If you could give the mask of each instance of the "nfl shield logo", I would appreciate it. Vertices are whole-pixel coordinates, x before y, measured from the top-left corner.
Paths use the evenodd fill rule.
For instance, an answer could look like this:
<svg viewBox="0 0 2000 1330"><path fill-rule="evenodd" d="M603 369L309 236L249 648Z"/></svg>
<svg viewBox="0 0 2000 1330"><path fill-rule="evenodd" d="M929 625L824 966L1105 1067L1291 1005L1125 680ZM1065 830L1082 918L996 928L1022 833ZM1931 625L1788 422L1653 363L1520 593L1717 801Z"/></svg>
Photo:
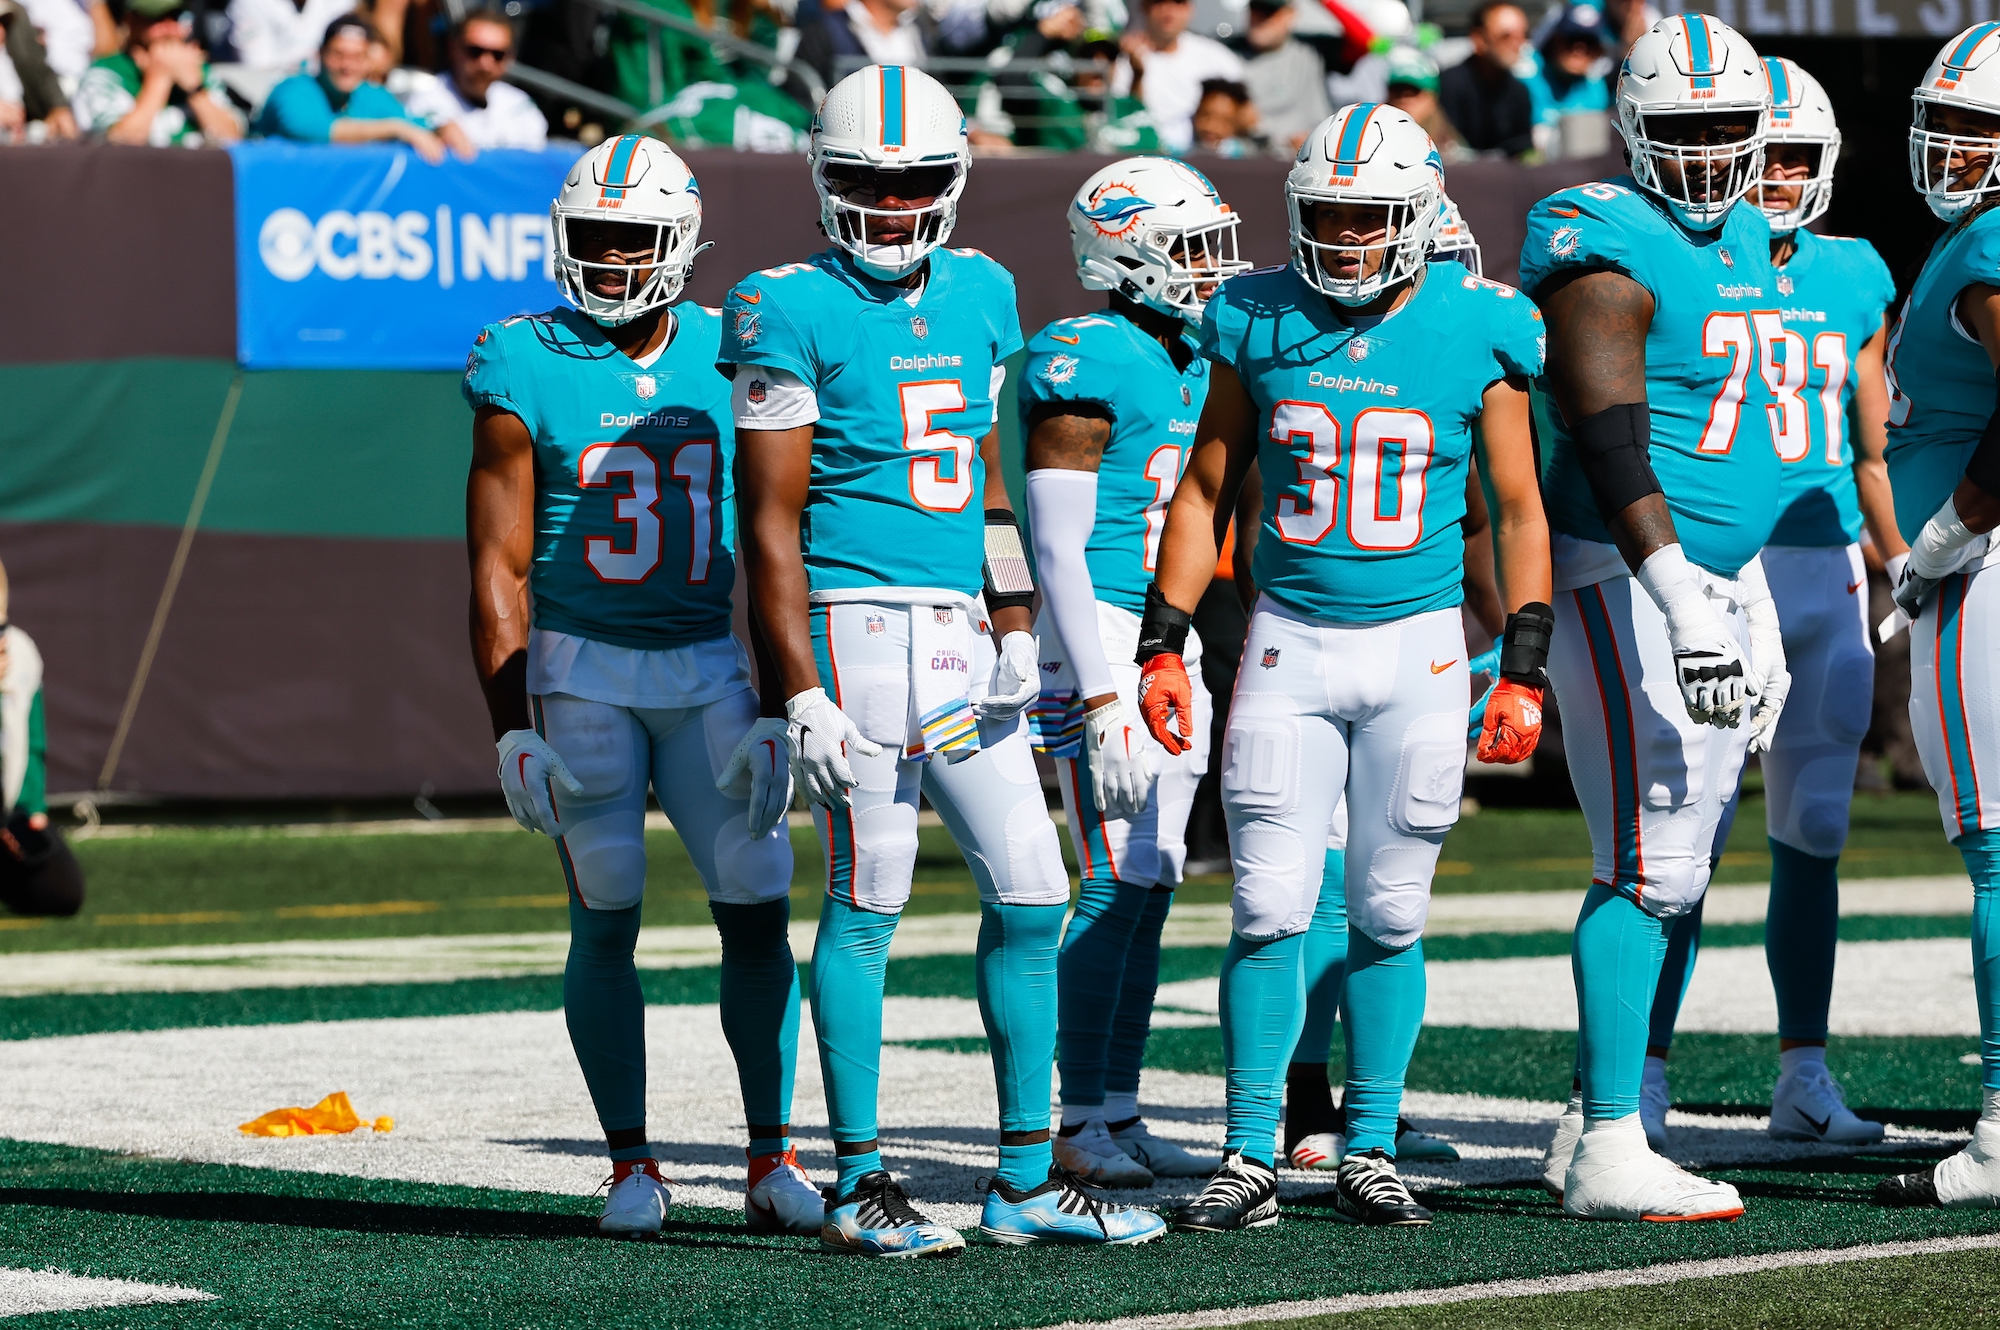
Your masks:
<svg viewBox="0 0 2000 1330"><path fill-rule="evenodd" d="M767 386L765 382L759 379L753 379L748 386L747 393L748 400L754 404L763 404L767 398Z"/></svg>
<svg viewBox="0 0 2000 1330"><path fill-rule="evenodd" d="M920 315L912 315L910 322L910 328L913 335L921 340L928 337L928 325L924 317Z"/></svg>
<svg viewBox="0 0 2000 1330"><path fill-rule="evenodd" d="M934 620L938 625L947 626L953 622L954 616L954 610L950 607L934 607Z"/></svg>
<svg viewBox="0 0 2000 1330"><path fill-rule="evenodd" d="M1180 389L1181 397L1184 405L1191 405L1192 399L1191 390L1186 384L1182 384Z"/></svg>
<svg viewBox="0 0 2000 1330"><path fill-rule="evenodd" d="M1280 649L1276 647L1266 647L1263 652L1260 663L1261 667L1268 670L1276 667L1280 657Z"/></svg>
<svg viewBox="0 0 2000 1330"><path fill-rule="evenodd" d="M1780 294L1786 296L1792 295L1794 290L1793 280L1787 275L1779 275L1776 280L1776 285Z"/></svg>
<svg viewBox="0 0 2000 1330"><path fill-rule="evenodd" d="M866 616L865 625L868 635L880 636L885 633L886 627L884 615L872 613Z"/></svg>
<svg viewBox="0 0 2000 1330"><path fill-rule="evenodd" d="M1371 351L1370 343L1364 338L1356 337L1351 339L1346 348L1346 355L1352 361L1357 363L1365 359Z"/></svg>
<svg viewBox="0 0 2000 1330"><path fill-rule="evenodd" d="M1733 257L1727 248L1718 248L1718 257L1724 266L1733 270L1734 264Z"/></svg>
<svg viewBox="0 0 2000 1330"><path fill-rule="evenodd" d="M655 378L650 375L641 375L634 380L634 389L638 397L642 400L649 400L656 395L657 387Z"/></svg>

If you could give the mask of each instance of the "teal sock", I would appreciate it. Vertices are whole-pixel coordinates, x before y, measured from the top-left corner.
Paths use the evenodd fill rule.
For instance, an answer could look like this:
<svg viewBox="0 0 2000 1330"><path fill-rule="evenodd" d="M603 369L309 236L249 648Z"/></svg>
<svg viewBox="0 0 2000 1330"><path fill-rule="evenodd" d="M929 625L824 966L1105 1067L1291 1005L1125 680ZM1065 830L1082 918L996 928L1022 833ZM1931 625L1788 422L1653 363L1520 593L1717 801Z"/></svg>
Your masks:
<svg viewBox="0 0 2000 1330"><path fill-rule="evenodd" d="M748 1123L775 1125L790 1120L799 1018L798 972L788 940L789 899L754 904L709 903L721 937L720 1014L723 1031L736 1061L746 1117Z"/></svg>
<svg viewBox="0 0 2000 1330"><path fill-rule="evenodd" d="M810 971L810 991L831 1134L835 1142L856 1143L876 1140L883 987L888 950L899 916L868 912L829 894L823 903ZM880 1166L879 1154L857 1157L876 1160L869 1169L840 1162L843 1195L850 1179Z"/></svg>
<svg viewBox="0 0 2000 1330"><path fill-rule="evenodd" d="M885 1169L879 1149L859 1154L837 1156L837 1175L835 1185L835 1193L838 1198L851 1195L855 1185L863 1176Z"/></svg>
<svg viewBox="0 0 2000 1330"><path fill-rule="evenodd" d="M1224 1149L1241 1151L1247 1159L1273 1166L1283 1083L1304 1017L1303 933L1265 941L1248 940L1232 933L1223 961L1220 994L1221 1021L1227 1078L1226 1085L1227 1130Z"/></svg>
<svg viewBox="0 0 2000 1330"><path fill-rule="evenodd" d="M1839 913L1838 858L1818 858L1771 838L1772 872L1764 945L1777 1003L1779 1037L1786 1039L1825 1041L1828 1035L1828 1018L1836 957Z"/></svg>
<svg viewBox="0 0 2000 1330"><path fill-rule="evenodd" d="M999 1162L995 1177L1017 1191L1027 1191L1039 1186L1048 1179L1053 1164L1051 1143L1046 1141L1036 1145L999 1145Z"/></svg>
<svg viewBox="0 0 2000 1330"><path fill-rule="evenodd" d="M1147 888L1105 879L1085 878L1060 944L1058 967L1058 1039L1061 1097L1064 1104L1101 1105L1104 1101L1110 1039L1131 945L1149 894Z"/></svg>
<svg viewBox="0 0 2000 1330"><path fill-rule="evenodd" d="M1057 1023L1058 955L1065 905L1011 905L983 903L975 956L977 996L994 1066L1001 1132L1046 1131L1051 1123L1049 1110ZM1051 1159L1049 1145L1037 1146L1042 1163L1035 1185L1046 1176Z"/></svg>
<svg viewBox="0 0 2000 1330"><path fill-rule="evenodd" d="M1652 1006L1666 944L1662 922L1607 886L1594 883L1587 893L1573 937L1572 966L1579 1011L1578 1068L1586 1119L1615 1119L1637 1113Z"/></svg>
<svg viewBox="0 0 2000 1330"><path fill-rule="evenodd" d="M1956 842L1974 885L1974 903L1972 921L1972 947L1975 993L1982 1031L1983 1089L2000 1091L2000 831L1987 830L1964 834Z"/></svg>
<svg viewBox="0 0 2000 1330"><path fill-rule="evenodd" d="M784 1153L791 1148L789 1136L777 1136L775 1137L752 1137L749 1142L748 1153L750 1157L755 1158Z"/></svg>
<svg viewBox="0 0 2000 1330"><path fill-rule="evenodd" d="M1292 1060L1326 1065L1330 1058L1334 1026L1340 1007L1349 943L1344 884L1344 849L1326 849L1324 875L1312 921L1303 946L1303 967L1306 1002L1304 1022Z"/></svg>
<svg viewBox="0 0 2000 1330"><path fill-rule="evenodd" d="M634 960L641 913L640 905L621 910L590 910L573 897L570 902L571 942L563 982L565 1019L574 1050L602 1128L607 1132L644 1128L645 1123L646 1065L644 1001ZM651 1157L651 1149L643 1145L612 1152L612 1159Z"/></svg>
<svg viewBox="0 0 2000 1330"><path fill-rule="evenodd" d="M1350 929L1344 997L1347 1062L1344 1101L1348 1152L1358 1153L1378 1147L1394 1158L1398 1120L1407 1070L1422 1023L1427 990L1421 941L1398 950L1386 949L1358 930Z"/></svg>
<svg viewBox="0 0 2000 1330"><path fill-rule="evenodd" d="M1680 1009L1693 973L1700 946L1704 897L1691 911L1663 924L1666 943L1649 1015L1648 1047L1670 1048Z"/></svg>
<svg viewBox="0 0 2000 1330"><path fill-rule="evenodd" d="M1127 953L1107 1050L1104 1086L1107 1095L1129 1095L1136 1099L1159 979L1162 930L1175 896L1172 888L1154 886L1146 892L1144 904Z"/></svg>

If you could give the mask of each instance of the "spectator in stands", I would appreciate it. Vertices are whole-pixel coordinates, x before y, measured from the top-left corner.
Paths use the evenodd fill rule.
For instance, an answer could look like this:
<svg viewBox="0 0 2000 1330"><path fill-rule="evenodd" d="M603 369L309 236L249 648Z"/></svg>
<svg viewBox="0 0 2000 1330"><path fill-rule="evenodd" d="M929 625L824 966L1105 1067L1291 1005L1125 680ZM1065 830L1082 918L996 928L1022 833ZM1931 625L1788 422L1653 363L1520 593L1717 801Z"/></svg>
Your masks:
<svg viewBox="0 0 2000 1330"><path fill-rule="evenodd" d="M239 62L251 69L276 74L312 68L329 23L354 9L354 0L229 0L227 11Z"/></svg>
<svg viewBox="0 0 2000 1330"><path fill-rule="evenodd" d="M120 49L117 26L103 0L16 0L35 28L45 52L48 65L67 92L73 93L92 60Z"/></svg>
<svg viewBox="0 0 2000 1330"><path fill-rule="evenodd" d="M1252 0L1247 9L1248 25L1244 40L1252 53L1246 64L1245 80L1253 95L1260 130L1273 146L1295 153L1311 130L1333 112L1326 90L1326 67L1318 52L1292 34L1296 13L1291 0Z"/></svg>
<svg viewBox="0 0 2000 1330"><path fill-rule="evenodd" d="M1265 155L1269 152L1269 141L1258 130L1258 114L1249 90L1243 83L1221 79L1209 79L1202 84L1200 101L1192 118L1194 146L1197 150L1235 158Z"/></svg>
<svg viewBox="0 0 2000 1330"><path fill-rule="evenodd" d="M474 148L506 148L539 149L546 145L548 124L528 94L502 80L513 60L514 31L505 18L491 11L475 11L455 25L448 47L450 71L418 84L404 100L406 110L435 127L455 124Z"/></svg>
<svg viewBox="0 0 2000 1330"><path fill-rule="evenodd" d="M12 75L0 89L0 142L25 138L30 122L42 122L49 139L76 138L79 129L59 78L48 62L46 51L30 15L11 0L0 0L0 29L4 29L6 60L0 62L0 76Z"/></svg>
<svg viewBox="0 0 2000 1330"><path fill-rule="evenodd" d="M1602 151L1608 149L1608 120L1612 92L1604 77L1604 30L1598 7L1588 4L1568 5L1540 43L1538 71L1526 81L1534 108L1538 146L1545 156L1583 155L1582 151L1564 152L1562 122L1569 117L1588 117L1598 131L1595 135L1572 134L1571 139L1588 138Z"/></svg>
<svg viewBox="0 0 2000 1330"><path fill-rule="evenodd" d="M817 71L829 87L842 75L837 66L841 56L864 63L924 65L936 38L936 27L918 0L849 0L838 8L823 11L820 20L802 28L797 58Z"/></svg>
<svg viewBox="0 0 2000 1330"><path fill-rule="evenodd" d="M1609 66L1608 80L1615 85L1617 72L1632 45L1661 18L1661 12L1646 0L1605 0L1602 12Z"/></svg>
<svg viewBox="0 0 2000 1330"><path fill-rule="evenodd" d="M1386 55L1386 103L1405 112L1427 132L1447 162L1461 160L1471 154L1441 108L1438 99L1440 76L1436 63L1423 51L1411 46L1395 46Z"/></svg>
<svg viewBox="0 0 2000 1330"><path fill-rule="evenodd" d="M385 88L367 81L370 44L376 36L372 25L358 15L346 14L328 25L319 53L320 72L295 74L274 87L258 120L258 131L264 135L312 143L404 142L431 164L441 163L446 153L446 140L413 119ZM445 131L457 140L461 156L471 149L455 126L447 126Z"/></svg>
<svg viewBox="0 0 2000 1330"><path fill-rule="evenodd" d="M77 913L83 901L83 877L77 861L49 822L46 797L46 739L42 693L43 661L33 641L22 629L7 622L8 594L4 567L0 567L0 903L18 915L69 916Z"/></svg>
<svg viewBox="0 0 2000 1330"><path fill-rule="evenodd" d="M126 9L126 40L123 50L93 62L78 88L74 106L88 134L119 144L193 147L228 144L243 138L245 123L192 37L192 20L182 0L129 0Z"/></svg>
<svg viewBox="0 0 2000 1330"><path fill-rule="evenodd" d="M1203 83L1213 78L1242 83L1245 71L1242 59L1215 40L1187 31L1193 12L1192 0L1140 0L1143 25L1127 29L1120 41L1123 57L1114 70L1111 90L1115 96L1136 95L1150 112L1164 146L1172 153L1186 152L1193 143L1193 115L1201 100Z"/></svg>
<svg viewBox="0 0 2000 1330"><path fill-rule="evenodd" d="M1471 14L1471 58L1441 74L1439 100L1446 115L1472 150L1521 157L1533 151L1533 104L1528 88L1512 72L1525 50L1529 27L1524 11L1510 0L1483 0Z"/></svg>

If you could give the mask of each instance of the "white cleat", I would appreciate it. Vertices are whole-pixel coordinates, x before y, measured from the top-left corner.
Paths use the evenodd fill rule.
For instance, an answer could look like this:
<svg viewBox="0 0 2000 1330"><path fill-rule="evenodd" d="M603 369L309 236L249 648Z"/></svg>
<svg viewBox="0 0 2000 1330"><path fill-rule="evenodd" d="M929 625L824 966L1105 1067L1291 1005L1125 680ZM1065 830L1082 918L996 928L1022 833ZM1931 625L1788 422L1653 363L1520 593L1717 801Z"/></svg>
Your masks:
<svg viewBox="0 0 2000 1330"><path fill-rule="evenodd" d="M1339 1133L1325 1132L1306 1135L1294 1145L1288 1156L1290 1166L1295 1169L1314 1171L1336 1171L1345 1155L1345 1137Z"/></svg>
<svg viewBox="0 0 2000 1330"><path fill-rule="evenodd" d="M1542 1181L1545 1191L1558 1202L1562 1201L1569 1167L1584 1125L1581 1091L1574 1091L1557 1123L1556 1130L1543 1162Z"/></svg>
<svg viewBox="0 0 2000 1330"><path fill-rule="evenodd" d="M786 1233L810 1235L820 1233L825 1221L824 1198L797 1161L795 1148L781 1154L752 1158L749 1164L749 1180L745 1202L745 1214L748 1227L752 1233Z"/></svg>
<svg viewBox="0 0 2000 1330"><path fill-rule="evenodd" d="M1565 1214L1588 1219L1670 1222L1733 1220L1745 1212L1735 1187L1691 1174L1649 1149L1637 1113L1620 1119L1588 1122L1574 1150L1562 1193Z"/></svg>
<svg viewBox="0 0 2000 1330"><path fill-rule="evenodd" d="M1768 1133L1773 1139L1847 1145L1879 1144L1885 1134L1881 1123L1860 1119L1846 1107L1841 1085L1829 1074L1823 1062L1802 1063L1793 1073L1781 1076L1774 1087Z"/></svg>
<svg viewBox="0 0 2000 1330"><path fill-rule="evenodd" d="M1067 1136L1058 1133L1052 1137L1052 1148L1055 1161L1088 1183L1105 1188L1146 1188L1153 1185L1154 1176L1148 1168L1130 1156L1113 1142L1103 1120L1092 1119L1075 1133Z"/></svg>
<svg viewBox="0 0 2000 1330"><path fill-rule="evenodd" d="M1191 1178L1212 1176L1219 1166L1219 1159L1194 1155L1176 1143L1153 1135L1144 1120L1140 1119L1108 1135L1121 1152L1147 1170L1153 1178Z"/></svg>
<svg viewBox="0 0 2000 1330"><path fill-rule="evenodd" d="M1645 1060L1640 1096L1639 1114L1649 1148L1655 1153L1665 1154L1668 1147L1666 1118L1670 1105L1670 1092L1666 1076L1666 1059L1648 1056Z"/></svg>
<svg viewBox="0 0 2000 1330"><path fill-rule="evenodd" d="M614 1177L603 1214L598 1221L599 1233L609 1236L636 1238L658 1235L671 1203L671 1194L659 1174L656 1162L649 1159L636 1161L622 1179Z"/></svg>
<svg viewBox="0 0 2000 1330"><path fill-rule="evenodd" d="M1937 1206L1947 1208L2000 1208L2000 1121L1988 1116L1976 1123L1971 1142L1962 1150L1920 1172L1885 1179L1878 1187L1874 1198L1881 1204L1896 1206ZM2000 1091L1987 1091L1989 1103Z"/></svg>

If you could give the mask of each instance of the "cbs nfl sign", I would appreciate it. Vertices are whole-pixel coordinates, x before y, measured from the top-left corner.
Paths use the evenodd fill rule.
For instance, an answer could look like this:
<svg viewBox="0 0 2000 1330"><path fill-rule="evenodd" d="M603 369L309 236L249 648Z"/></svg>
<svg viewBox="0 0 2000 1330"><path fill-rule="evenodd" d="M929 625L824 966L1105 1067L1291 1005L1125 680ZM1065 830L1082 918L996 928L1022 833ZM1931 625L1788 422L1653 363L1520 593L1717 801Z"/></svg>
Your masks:
<svg viewBox="0 0 2000 1330"><path fill-rule="evenodd" d="M574 151L487 151L473 161L429 166L405 147L296 145L264 141L232 147L236 204L239 362L248 368L453 369L463 365L467 348L483 325L514 314L541 311L558 304L548 207L575 158Z"/></svg>

